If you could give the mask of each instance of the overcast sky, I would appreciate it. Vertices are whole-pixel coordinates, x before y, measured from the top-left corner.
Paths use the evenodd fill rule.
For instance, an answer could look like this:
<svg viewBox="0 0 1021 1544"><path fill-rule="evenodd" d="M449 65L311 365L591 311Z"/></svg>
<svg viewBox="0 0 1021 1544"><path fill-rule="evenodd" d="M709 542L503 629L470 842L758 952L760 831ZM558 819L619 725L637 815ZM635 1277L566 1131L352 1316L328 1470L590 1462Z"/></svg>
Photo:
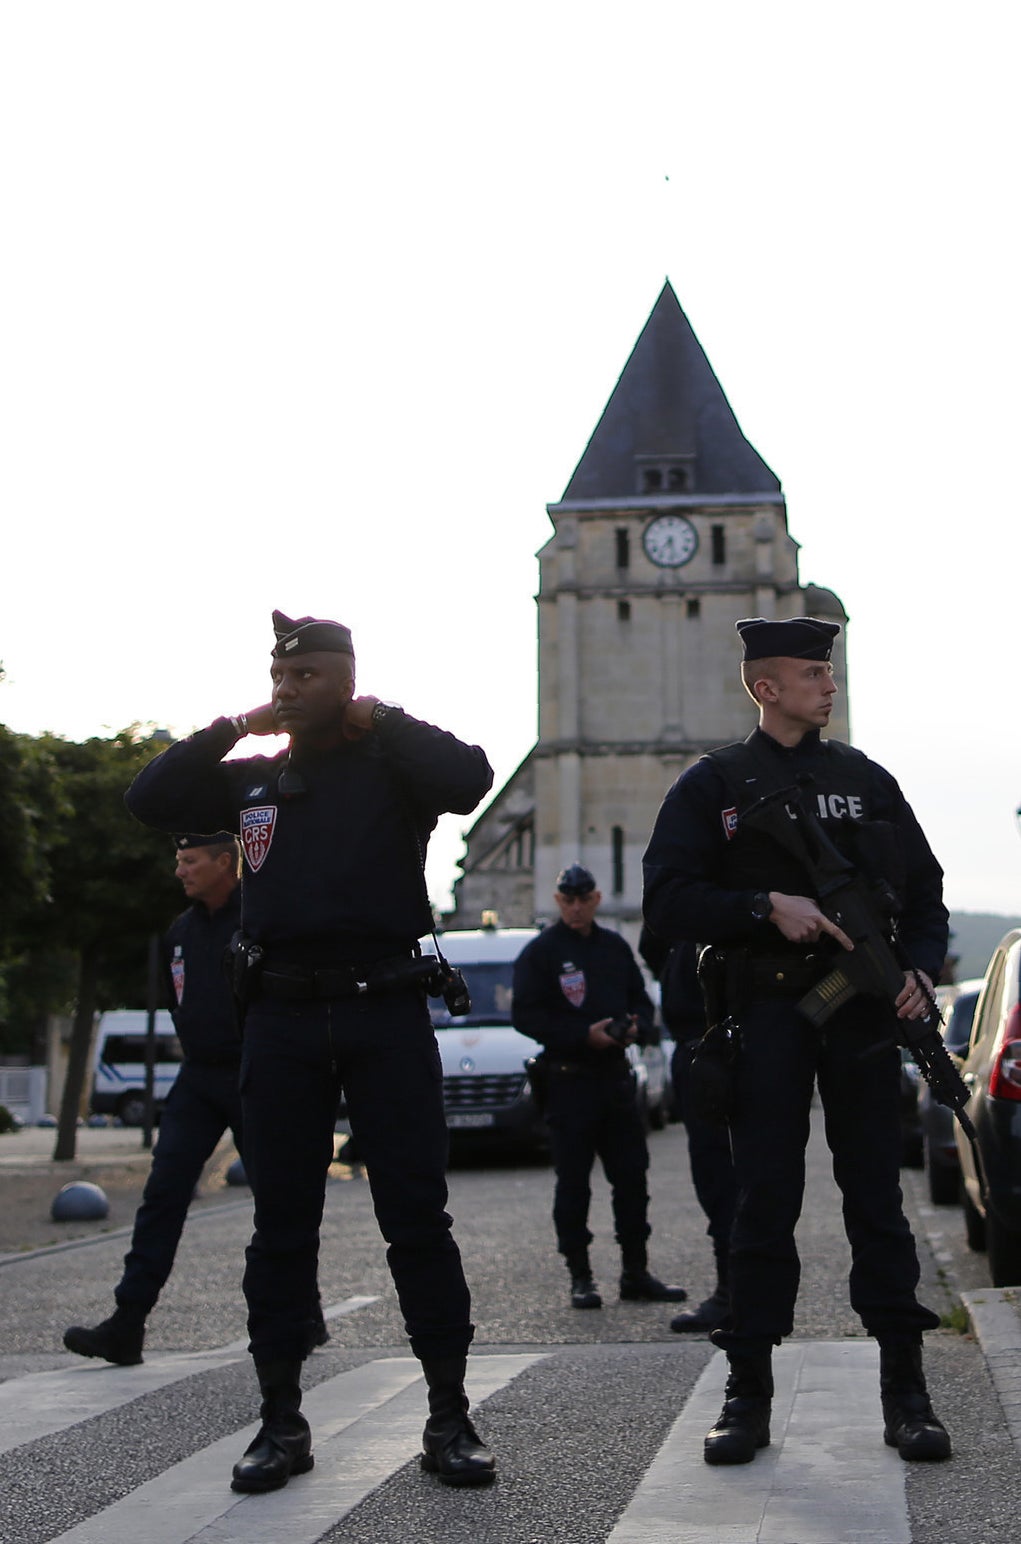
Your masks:
<svg viewBox="0 0 1021 1544"><path fill-rule="evenodd" d="M629 3L428 4L50 3L0 4L0 277L0 521L0 719L17 730L83 737L142 721L182 732L266 698L271 609L339 617L355 630L360 686L487 747L501 785L536 739L535 553L552 532L544 505L559 498L667 275L750 440L782 480L804 581L835 589L848 609L852 738L898 776L944 866L950 907L1021 914L1021 730L1015 657L1020 538L1015 459L1019 404L1017 11L1005 4ZM465 821L447 816L432 845L430 888L444 902Z"/></svg>

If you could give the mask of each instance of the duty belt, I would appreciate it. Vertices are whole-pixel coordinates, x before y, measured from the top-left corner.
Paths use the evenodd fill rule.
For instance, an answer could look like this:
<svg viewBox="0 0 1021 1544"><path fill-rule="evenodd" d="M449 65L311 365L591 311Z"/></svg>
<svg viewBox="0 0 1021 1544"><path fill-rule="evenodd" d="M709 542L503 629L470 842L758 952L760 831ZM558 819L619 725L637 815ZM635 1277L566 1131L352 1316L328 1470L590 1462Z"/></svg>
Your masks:
<svg viewBox="0 0 1021 1544"><path fill-rule="evenodd" d="M402 955L377 960L366 966L351 965L285 972L262 969L258 977L256 995L273 998L296 1000L311 1000L329 998L351 998L404 989L416 985L424 986L437 969L434 958L418 958Z"/></svg>
<svg viewBox="0 0 1021 1544"><path fill-rule="evenodd" d="M745 962L746 979L751 995L763 993L773 995L799 997L825 976L832 967L834 955L817 951L803 954L792 953L763 954L749 953Z"/></svg>

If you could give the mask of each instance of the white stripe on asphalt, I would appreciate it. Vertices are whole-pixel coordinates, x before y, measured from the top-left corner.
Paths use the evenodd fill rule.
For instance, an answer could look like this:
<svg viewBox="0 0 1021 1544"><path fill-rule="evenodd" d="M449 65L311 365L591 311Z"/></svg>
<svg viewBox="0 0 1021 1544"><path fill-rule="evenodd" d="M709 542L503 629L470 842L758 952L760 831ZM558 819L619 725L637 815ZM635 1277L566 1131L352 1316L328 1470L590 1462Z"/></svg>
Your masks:
<svg viewBox="0 0 1021 1544"><path fill-rule="evenodd" d="M720 1413L726 1370L725 1356L719 1351L704 1370L683 1411L606 1544L850 1544L910 1544L904 1465L896 1451L883 1445L877 1344L870 1341L788 1342L773 1355L775 1388L769 1445L747 1466L708 1466L703 1459L703 1438Z"/></svg>
<svg viewBox="0 0 1021 1544"><path fill-rule="evenodd" d="M313 1428L315 1467L309 1474L296 1477L282 1491L242 1497L229 1490L231 1467L257 1432L257 1423L213 1444L134 1490L130 1495L53 1540L51 1544L178 1544L201 1538L201 1544L281 1544L312 1544L391 1474L420 1453L421 1435L427 1412L420 1363L411 1357L377 1359L316 1386L303 1397L303 1408ZM548 1352L519 1355L473 1355L469 1360L468 1392L473 1404L499 1389Z"/></svg>
<svg viewBox="0 0 1021 1544"><path fill-rule="evenodd" d="M0 1454L105 1413L211 1367L242 1358L247 1352L247 1337L206 1352L149 1355L140 1366L120 1367L92 1359L77 1360L67 1368L11 1379L0 1384ZM379 1300L377 1296L356 1296L323 1310L327 1320L357 1311Z"/></svg>

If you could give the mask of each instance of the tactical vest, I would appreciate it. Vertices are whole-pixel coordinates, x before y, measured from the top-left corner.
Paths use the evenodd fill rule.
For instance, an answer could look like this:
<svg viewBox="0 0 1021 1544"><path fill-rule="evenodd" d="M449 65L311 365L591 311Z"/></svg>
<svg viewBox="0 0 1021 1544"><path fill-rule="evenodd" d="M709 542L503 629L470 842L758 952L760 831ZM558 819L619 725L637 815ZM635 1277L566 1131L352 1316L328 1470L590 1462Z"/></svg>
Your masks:
<svg viewBox="0 0 1021 1544"><path fill-rule="evenodd" d="M814 896L811 880L798 861L764 833L742 828L741 814L762 797L796 785L806 807L820 819L833 842L858 868L899 869L890 841L891 826L873 820L874 785L867 756L840 741L823 741L811 758L794 765L745 740L717 749L707 755L725 783L727 807L720 812L728 837L722 882L727 887ZM867 861L862 856L870 837L881 857ZM896 886L896 872L885 875Z"/></svg>

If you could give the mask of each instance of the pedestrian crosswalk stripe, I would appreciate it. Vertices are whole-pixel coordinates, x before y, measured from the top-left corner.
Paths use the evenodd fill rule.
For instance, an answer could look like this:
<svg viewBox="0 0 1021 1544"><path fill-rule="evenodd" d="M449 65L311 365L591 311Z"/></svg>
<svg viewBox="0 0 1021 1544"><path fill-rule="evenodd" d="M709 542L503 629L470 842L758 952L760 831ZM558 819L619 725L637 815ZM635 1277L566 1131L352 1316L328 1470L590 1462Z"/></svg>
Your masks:
<svg viewBox="0 0 1021 1544"><path fill-rule="evenodd" d="M756 1544L779 1540L786 1544L848 1544L849 1540L881 1540L883 1544L910 1544L904 1461L883 1443L877 1346L871 1341L788 1342L773 1355L775 1386L771 1425L771 1445L745 1466L708 1466L703 1460L703 1439L720 1412L727 1369L723 1352L717 1353L702 1373L685 1407L606 1544Z"/></svg>
<svg viewBox="0 0 1021 1544"><path fill-rule="evenodd" d="M231 1467L258 1431L257 1422L206 1447L58 1537L51 1544L180 1544L201 1538L202 1544L280 1544L313 1544L387 1477L419 1454L427 1409L420 1363L413 1357L376 1359L315 1386L303 1397L303 1407L313 1431L314 1469L273 1494L239 1496L229 1490ZM474 1405L549 1353L543 1352L470 1357L467 1389Z"/></svg>
<svg viewBox="0 0 1021 1544"><path fill-rule="evenodd" d="M207 1352L150 1354L140 1366L118 1367L102 1361L77 1359L66 1368L10 1379L0 1384L0 1454L103 1414L209 1368L243 1358L247 1353L247 1337ZM327 1321L357 1311L379 1300L377 1296L357 1296L323 1310Z"/></svg>

